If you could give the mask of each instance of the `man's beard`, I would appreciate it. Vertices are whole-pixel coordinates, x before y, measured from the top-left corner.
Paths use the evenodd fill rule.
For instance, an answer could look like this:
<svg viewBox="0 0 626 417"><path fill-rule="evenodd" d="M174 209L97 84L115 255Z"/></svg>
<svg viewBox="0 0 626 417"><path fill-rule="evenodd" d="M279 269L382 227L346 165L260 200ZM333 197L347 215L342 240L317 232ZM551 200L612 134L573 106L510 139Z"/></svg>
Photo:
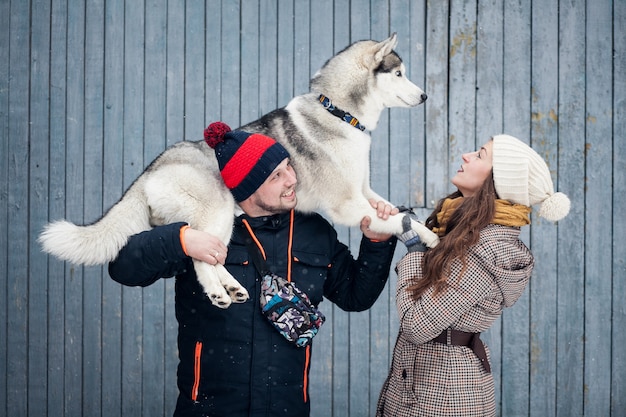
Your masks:
<svg viewBox="0 0 626 417"><path fill-rule="evenodd" d="M256 203L258 207L267 212L274 214L278 214L282 213L287 212L294 208L295 204L291 204L287 205L283 204L271 204L266 202L259 199ZM297 202L297 199L293 202Z"/></svg>

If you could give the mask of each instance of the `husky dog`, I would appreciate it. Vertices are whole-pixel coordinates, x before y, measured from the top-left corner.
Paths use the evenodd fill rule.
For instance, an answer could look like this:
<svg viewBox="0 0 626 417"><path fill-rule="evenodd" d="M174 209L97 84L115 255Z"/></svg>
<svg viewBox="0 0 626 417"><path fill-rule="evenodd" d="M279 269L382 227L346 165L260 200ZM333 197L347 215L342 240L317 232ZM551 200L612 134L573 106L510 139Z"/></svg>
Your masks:
<svg viewBox="0 0 626 417"><path fill-rule="evenodd" d="M310 92L293 98L284 108L277 109L240 128L247 132L258 132L273 138L282 144L290 154L292 165L297 174L298 210L306 212L323 210L333 222L347 226L358 226L365 215L372 219L371 230L399 235L403 232L402 220L407 214L392 215L387 221L378 218L368 199L385 200L370 188L369 177L370 131L376 128L382 111L391 107L412 107L423 103L428 96L408 79L401 58L393 51L398 41L395 33L386 40L379 42L367 40L354 43L327 61L310 81ZM57 221L46 225L39 239L44 251L69 262L87 265L103 264L113 261L130 236L155 226L180 221L188 222L191 227L211 233L227 244L230 239L234 216L239 209L232 195L223 182L214 152L204 141L183 141L168 148L148 166L113 207L101 218L91 225L79 226L67 221ZM227 271L223 265L211 265L194 259L194 266L200 283L213 304L225 309L233 302L244 302L248 297L247 291ZM427 246L436 246L438 237L412 217L411 226Z"/></svg>

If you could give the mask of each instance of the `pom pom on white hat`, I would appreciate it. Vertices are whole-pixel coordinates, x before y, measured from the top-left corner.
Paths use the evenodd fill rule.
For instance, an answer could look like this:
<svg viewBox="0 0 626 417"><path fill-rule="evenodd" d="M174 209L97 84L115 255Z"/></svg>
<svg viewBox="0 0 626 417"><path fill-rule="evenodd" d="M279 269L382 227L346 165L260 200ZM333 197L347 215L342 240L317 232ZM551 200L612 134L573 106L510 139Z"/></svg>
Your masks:
<svg viewBox="0 0 626 417"><path fill-rule="evenodd" d="M559 192L555 193L549 169L543 158L525 143L514 137L507 135L495 135L493 139L493 174L495 187L499 197L514 203L530 206L541 204L538 214L550 221L558 221L565 217L570 209L570 199L564 194Z"/></svg>

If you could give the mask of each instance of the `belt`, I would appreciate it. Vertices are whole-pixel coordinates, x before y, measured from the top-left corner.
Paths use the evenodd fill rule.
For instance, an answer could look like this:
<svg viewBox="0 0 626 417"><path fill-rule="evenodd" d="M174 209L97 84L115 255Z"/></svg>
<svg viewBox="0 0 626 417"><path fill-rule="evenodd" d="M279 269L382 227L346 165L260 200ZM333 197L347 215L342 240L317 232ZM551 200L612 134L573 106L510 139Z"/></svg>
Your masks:
<svg viewBox="0 0 626 417"><path fill-rule="evenodd" d="M484 345L480 337L480 333L474 333L464 332L452 329L447 329L430 341L437 343L469 347L480 360L486 372L491 374L491 370Z"/></svg>

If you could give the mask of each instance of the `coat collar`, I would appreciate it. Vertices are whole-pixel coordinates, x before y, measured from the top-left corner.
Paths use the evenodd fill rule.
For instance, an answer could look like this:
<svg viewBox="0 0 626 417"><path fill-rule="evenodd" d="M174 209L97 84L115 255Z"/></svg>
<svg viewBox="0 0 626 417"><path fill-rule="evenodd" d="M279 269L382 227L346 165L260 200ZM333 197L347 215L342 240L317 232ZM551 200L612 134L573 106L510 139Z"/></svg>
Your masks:
<svg viewBox="0 0 626 417"><path fill-rule="evenodd" d="M251 217L244 213L239 216L235 218L235 224L240 227L244 227L242 221L244 219L246 219L252 228L255 229L264 227L273 228L279 228L283 226L289 224L289 220L290 212L283 213L267 216Z"/></svg>

